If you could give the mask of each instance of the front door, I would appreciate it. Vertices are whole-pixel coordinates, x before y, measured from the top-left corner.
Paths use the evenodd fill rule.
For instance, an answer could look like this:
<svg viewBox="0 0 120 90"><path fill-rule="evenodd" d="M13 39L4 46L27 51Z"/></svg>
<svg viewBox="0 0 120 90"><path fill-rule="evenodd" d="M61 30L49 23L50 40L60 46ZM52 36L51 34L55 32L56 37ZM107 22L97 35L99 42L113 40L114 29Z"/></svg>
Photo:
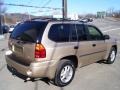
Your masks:
<svg viewBox="0 0 120 90"><path fill-rule="evenodd" d="M82 27L81 25L81 28L79 24L78 26L75 27L77 27L79 42L79 48L77 54L79 61L79 65L82 66L90 64L100 60L103 59L104 54L105 56L106 50L106 45L102 34L96 27L89 25L84 27L84 26Z"/></svg>

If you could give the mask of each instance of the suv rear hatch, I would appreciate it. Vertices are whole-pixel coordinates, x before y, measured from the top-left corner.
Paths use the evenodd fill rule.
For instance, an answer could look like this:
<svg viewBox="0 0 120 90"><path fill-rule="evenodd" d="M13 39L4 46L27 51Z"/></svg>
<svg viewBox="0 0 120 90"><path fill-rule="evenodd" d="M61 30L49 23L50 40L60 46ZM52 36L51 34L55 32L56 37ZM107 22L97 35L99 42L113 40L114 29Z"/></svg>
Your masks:
<svg viewBox="0 0 120 90"><path fill-rule="evenodd" d="M13 52L12 57L16 61L23 64L28 65L33 61L34 61L35 57L34 52L35 54L35 47L36 43L40 42L38 43L40 43L42 38L43 33L47 25L47 22L43 21L28 21L21 23L17 25L10 36L9 43L9 49Z"/></svg>

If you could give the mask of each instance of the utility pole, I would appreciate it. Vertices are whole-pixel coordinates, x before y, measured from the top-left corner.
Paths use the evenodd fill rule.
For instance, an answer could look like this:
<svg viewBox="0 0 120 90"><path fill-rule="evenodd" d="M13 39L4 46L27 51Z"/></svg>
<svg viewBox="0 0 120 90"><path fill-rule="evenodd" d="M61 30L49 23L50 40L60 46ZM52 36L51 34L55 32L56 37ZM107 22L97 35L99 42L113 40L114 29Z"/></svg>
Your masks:
<svg viewBox="0 0 120 90"><path fill-rule="evenodd" d="M62 9L63 19L67 19L67 0L62 0Z"/></svg>

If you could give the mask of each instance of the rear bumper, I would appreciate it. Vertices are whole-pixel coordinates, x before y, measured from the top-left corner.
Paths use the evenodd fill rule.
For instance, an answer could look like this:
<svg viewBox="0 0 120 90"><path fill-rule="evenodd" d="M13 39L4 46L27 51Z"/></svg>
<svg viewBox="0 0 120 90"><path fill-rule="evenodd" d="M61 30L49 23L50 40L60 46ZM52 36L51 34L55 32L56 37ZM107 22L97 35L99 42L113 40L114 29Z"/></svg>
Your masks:
<svg viewBox="0 0 120 90"><path fill-rule="evenodd" d="M33 62L29 65L31 66L26 66L19 63L13 60L8 56L10 55L5 55L6 61L8 65L8 66L13 68L18 72L29 77L39 78L48 77L49 79L53 79L55 74L56 68L56 64L55 60L51 60L42 62Z"/></svg>

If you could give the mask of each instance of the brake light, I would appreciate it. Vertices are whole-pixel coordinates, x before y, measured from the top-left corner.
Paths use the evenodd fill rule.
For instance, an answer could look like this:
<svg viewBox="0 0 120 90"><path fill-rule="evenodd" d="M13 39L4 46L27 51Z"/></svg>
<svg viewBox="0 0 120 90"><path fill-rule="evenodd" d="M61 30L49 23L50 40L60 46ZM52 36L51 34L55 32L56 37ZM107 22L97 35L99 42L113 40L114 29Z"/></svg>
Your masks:
<svg viewBox="0 0 120 90"><path fill-rule="evenodd" d="M35 58L45 58L46 56L46 51L43 45L41 44L36 44L35 47Z"/></svg>

